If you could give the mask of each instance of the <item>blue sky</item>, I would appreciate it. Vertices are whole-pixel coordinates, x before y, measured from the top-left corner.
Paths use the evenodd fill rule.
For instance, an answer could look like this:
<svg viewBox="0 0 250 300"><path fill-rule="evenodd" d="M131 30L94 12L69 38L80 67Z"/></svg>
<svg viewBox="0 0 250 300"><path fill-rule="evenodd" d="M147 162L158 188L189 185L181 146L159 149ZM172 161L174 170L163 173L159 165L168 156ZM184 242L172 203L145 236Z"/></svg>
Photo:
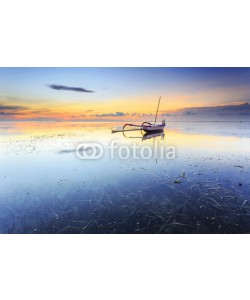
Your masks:
<svg viewBox="0 0 250 300"><path fill-rule="evenodd" d="M153 111L159 95L164 99L161 106L162 112L177 110L185 108L234 104L238 102L244 102L250 100L250 68L0 68L0 103L1 107L11 106L23 106L23 116L29 118L29 112L34 118L34 111L38 111L41 116L57 116L67 115L67 111L74 115L80 114L92 117L96 114L116 114L116 112L144 114L148 114ZM72 90L60 90L50 88L53 84L71 88L75 87L93 91L93 93L79 92ZM4 110L1 114L7 116L8 111Z"/></svg>

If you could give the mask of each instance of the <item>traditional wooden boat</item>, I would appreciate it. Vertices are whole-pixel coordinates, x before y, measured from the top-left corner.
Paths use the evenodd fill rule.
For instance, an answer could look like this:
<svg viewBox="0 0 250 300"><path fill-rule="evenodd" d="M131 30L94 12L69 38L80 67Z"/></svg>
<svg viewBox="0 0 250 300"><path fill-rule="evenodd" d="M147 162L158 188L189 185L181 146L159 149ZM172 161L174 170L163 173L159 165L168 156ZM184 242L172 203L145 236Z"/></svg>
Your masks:
<svg viewBox="0 0 250 300"><path fill-rule="evenodd" d="M141 125L126 123L121 130L115 130L117 129L112 130L112 133L120 132L129 131L141 130L146 132L147 133L152 133L163 132L164 130L165 124L165 120L163 120L161 124L156 124L158 113L161 98L160 96L158 103L155 119L154 123L147 122L143 122ZM126 129L126 127L136 127L134 128Z"/></svg>

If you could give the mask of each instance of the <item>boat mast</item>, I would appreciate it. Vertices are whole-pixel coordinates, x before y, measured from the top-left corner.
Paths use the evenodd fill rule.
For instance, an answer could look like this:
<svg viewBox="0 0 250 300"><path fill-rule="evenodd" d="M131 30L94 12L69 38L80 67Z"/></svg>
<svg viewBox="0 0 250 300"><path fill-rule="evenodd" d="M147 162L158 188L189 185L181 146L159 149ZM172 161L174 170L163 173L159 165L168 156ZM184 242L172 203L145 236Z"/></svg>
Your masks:
<svg viewBox="0 0 250 300"><path fill-rule="evenodd" d="M155 126L157 118L159 107L161 98L160 96L158 103L156 114L155 118L154 125Z"/></svg>

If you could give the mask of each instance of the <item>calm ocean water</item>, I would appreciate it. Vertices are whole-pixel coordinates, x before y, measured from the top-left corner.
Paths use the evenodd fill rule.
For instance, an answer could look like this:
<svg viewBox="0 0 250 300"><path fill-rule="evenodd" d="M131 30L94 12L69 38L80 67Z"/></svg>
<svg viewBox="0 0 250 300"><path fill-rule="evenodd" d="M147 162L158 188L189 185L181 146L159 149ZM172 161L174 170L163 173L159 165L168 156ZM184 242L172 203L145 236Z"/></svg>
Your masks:
<svg viewBox="0 0 250 300"><path fill-rule="evenodd" d="M167 123L165 135L142 139L141 131L111 134L111 128L121 124L110 123L24 122L0 122L0 233L250 233L250 151L250 122L175 122ZM88 150L95 144L99 147L101 157L97 159L89 159L94 153Z"/></svg>

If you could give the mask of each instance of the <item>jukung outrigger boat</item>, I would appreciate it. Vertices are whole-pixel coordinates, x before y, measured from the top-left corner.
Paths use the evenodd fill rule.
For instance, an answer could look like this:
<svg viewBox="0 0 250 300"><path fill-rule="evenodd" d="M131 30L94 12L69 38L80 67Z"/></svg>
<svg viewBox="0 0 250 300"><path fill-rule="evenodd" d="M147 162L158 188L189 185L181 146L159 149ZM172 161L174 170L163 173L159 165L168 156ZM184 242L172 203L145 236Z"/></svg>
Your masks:
<svg viewBox="0 0 250 300"><path fill-rule="evenodd" d="M154 123L153 124L149 122L144 122L140 125L135 124L131 124L129 123L124 125L122 129L114 129L113 128L112 133L120 132L129 131L141 130L144 131L148 134L159 133L164 131L165 124L165 120L162 120L162 123L157 125L156 123L161 98L160 96L158 103L155 119ZM130 128L131 129L124 129L127 127L135 127L134 129Z"/></svg>

